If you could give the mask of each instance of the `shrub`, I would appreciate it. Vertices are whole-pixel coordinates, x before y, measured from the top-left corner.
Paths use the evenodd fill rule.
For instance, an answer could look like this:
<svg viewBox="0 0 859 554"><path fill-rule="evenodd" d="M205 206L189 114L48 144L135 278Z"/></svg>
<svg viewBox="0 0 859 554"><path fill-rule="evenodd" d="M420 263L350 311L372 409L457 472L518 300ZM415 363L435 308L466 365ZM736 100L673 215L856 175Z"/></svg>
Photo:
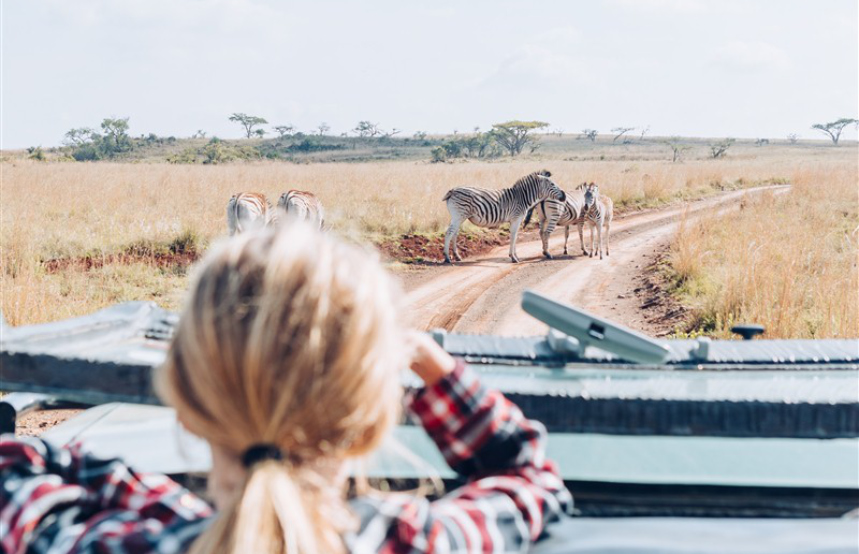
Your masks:
<svg viewBox="0 0 859 554"><path fill-rule="evenodd" d="M445 162L447 159L447 153L446 149L442 146L434 147L431 152L432 158L432 162L435 163Z"/></svg>
<svg viewBox="0 0 859 554"><path fill-rule="evenodd" d="M37 161L47 161L43 150L41 146L31 147L27 148L28 154L28 158Z"/></svg>

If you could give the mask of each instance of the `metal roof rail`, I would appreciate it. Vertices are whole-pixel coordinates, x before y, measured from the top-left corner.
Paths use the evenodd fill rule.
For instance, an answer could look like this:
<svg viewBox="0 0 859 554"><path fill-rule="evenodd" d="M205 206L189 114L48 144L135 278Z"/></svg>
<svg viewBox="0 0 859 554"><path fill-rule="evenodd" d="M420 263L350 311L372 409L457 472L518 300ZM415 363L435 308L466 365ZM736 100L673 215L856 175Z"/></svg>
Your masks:
<svg viewBox="0 0 859 554"><path fill-rule="evenodd" d="M584 350L589 346L593 346L631 362L643 364L657 364L665 362L671 353L668 347L660 342L628 328L593 315L572 306L558 302L535 292L528 290L523 292L522 307L524 311L544 323L578 341L579 356L584 357ZM570 348L574 343L566 341L563 348ZM558 338L553 336L553 343L558 344Z"/></svg>

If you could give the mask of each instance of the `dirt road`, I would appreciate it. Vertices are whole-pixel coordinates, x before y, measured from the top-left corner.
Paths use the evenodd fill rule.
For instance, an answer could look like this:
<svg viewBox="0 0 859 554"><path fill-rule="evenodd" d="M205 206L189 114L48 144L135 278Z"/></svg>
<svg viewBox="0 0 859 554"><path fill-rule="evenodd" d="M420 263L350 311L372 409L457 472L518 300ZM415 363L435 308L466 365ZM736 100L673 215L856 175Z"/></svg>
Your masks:
<svg viewBox="0 0 859 554"><path fill-rule="evenodd" d="M507 335L531 335L545 333L546 326L522 312L519 306L522 290L534 290L645 332L655 332L641 301L633 292L644 271L669 244L685 212L687 220L738 207L743 196L768 191L778 193L787 191L789 186L772 186L725 193L715 197L672 208L635 213L614 220L611 236L611 255L601 259L582 255L576 228L571 228L568 257L563 255L563 229L556 230L550 241L550 250L555 256L555 260L543 260L540 240L519 241L517 251L522 263L512 264L507 256L508 246L500 246L489 253L451 266L430 266L403 276L412 323L420 329L440 328L461 333L489 333ZM586 228L585 240L588 245L588 232Z"/></svg>

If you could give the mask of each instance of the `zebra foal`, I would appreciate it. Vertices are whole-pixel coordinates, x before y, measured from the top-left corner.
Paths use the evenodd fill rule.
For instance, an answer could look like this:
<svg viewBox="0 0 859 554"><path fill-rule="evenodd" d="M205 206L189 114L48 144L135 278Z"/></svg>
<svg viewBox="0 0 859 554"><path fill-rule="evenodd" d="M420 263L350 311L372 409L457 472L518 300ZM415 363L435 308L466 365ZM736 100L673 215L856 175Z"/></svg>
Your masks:
<svg viewBox="0 0 859 554"><path fill-rule="evenodd" d="M281 195L277 203L278 210L287 216L310 222L320 229L323 229L324 219L324 210L322 204L316 196L311 192L292 189Z"/></svg>
<svg viewBox="0 0 859 554"><path fill-rule="evenodd" d="M550 178L551 172L544 170L539 172L532 173L518 180L512 187L498 190L469 187L460 187L449 190L443 198L451 217L451 221L445 236L444 255L446 263L451 263L450 254L450 245L452 241L454 256L457 261L461 260L456 244L456 239L461 226L467 220L478 226L493 228L498 227L506 222L510 222L511 238L509 256L514 264L520 261L516 253L516 241L519 228L528 211L543 200L552 199L564 202L567 196Z"/></svg>
<svg viewBox="0 0 859 554"><path fill-rule="evenodd" d="M591 226L591 248L589 253L589 257L594 257L594 240L593 227L596 227L599 243L599 258L603 259L603 226L606 233L605 250L607 257L609 254L610 230L611 222L613 218L613 202L609 197L599 195L599 186L592 182L585 187L584 199L585 205L582 215L588 222Z"/></svg>
<svg viewBox="0 0 859 554"><path fill-rule="evenodd" d="M228 232L230 236L250 229L262 227L269 223L271 206L264 194L253 192L242 192L232 196L228 202L226 210Z"/></svg>

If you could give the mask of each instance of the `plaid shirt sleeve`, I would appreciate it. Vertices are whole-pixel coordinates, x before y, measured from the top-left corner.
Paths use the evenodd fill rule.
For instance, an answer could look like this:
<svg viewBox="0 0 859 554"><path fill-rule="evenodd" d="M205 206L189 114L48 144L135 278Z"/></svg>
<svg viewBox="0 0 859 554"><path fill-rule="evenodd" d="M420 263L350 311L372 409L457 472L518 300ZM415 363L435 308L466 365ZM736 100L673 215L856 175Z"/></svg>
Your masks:
<svg viewBox="0 0 859 554"><path fill-rule="evenodd" d="M524 552L542 533L547 523L556 521L572 511L573 501L553 462L545 459L546 429L541 423L526 419L519 408L497 391L487 390L463 361L458 360L454 372L434 385L417 392L410 409L437 445L450 466L468 479L468 483L435 501L400 495L393 495L366 501L373 516L362 519L362 527L350 546L352 551L377 551L387 553L423 552Z"/></svg>
<svg viewBox="0 0 859 554"><path fill-rule="evenodd" d="M110 553L183 552L208 524L212 510L206 503L165 476L136 473L118 460L103 460L85 453L80 446L70 448L56 448L39 439L20 439L7 435L0 438L0 545L6 553L89 552Z"/></svg>

